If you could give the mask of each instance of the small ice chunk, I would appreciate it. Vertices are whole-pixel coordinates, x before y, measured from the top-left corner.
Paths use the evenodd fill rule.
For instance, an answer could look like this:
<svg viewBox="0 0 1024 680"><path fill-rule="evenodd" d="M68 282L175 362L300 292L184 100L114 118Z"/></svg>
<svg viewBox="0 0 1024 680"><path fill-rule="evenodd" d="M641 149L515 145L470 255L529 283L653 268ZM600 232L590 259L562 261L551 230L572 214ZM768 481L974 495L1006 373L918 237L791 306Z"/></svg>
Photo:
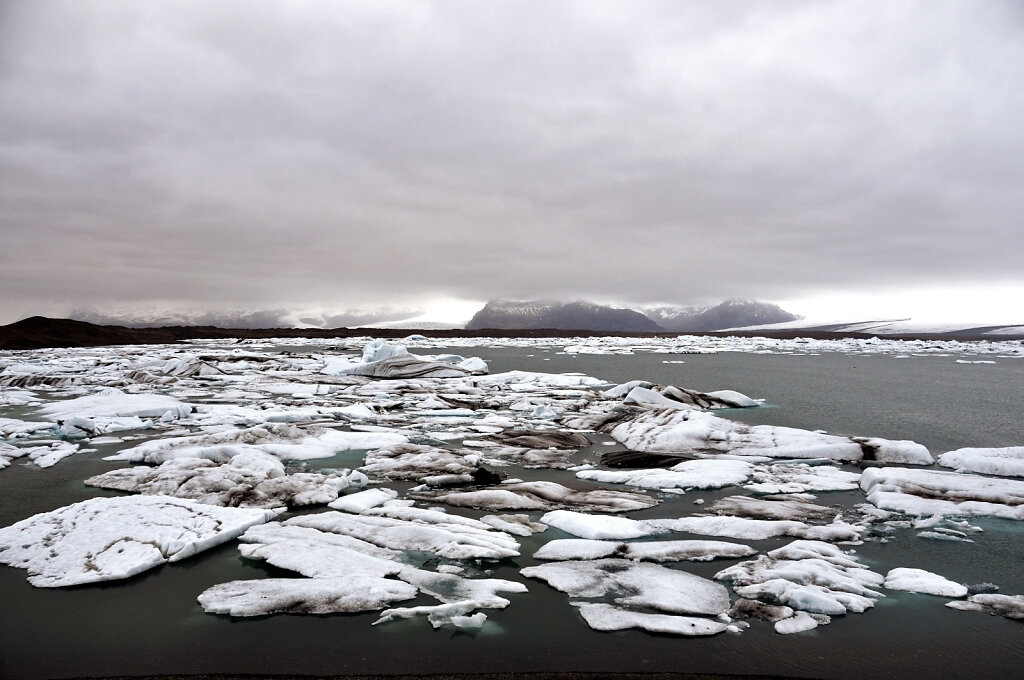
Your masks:
<svg viewBox="0 0 1024 680"><path fill-rule="evenodd" d="M719 634L727 629L728 624L710 619L697 617L642 613L603 603L578 603L577 605L585 621L593 630L610 631L637 628L651 632L689 636L706 636Z"/></svg>
<svg viewBox="0 0 1024 680"><path fill-rule="evenodd" d="M783 634L792 634L812 630L818 626L818 622L806 612L800 611L793 616L776 622L774 626L776 633Z"/></svg>
<svg viewBox="0 0 1024 680"><path fill-rule="evenodd" d="M342 496L327 505L332 509L357 514L386 502L397 497L398 492L388 488L373 488Z"/></svg>

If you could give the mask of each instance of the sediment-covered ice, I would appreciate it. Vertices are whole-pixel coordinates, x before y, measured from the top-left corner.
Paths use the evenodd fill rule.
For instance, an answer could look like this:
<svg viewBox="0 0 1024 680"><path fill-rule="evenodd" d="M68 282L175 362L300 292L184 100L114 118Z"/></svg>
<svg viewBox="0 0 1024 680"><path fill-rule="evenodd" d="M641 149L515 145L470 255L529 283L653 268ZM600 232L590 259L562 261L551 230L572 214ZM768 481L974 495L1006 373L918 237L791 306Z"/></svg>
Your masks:
<svg viewBox="0 0 1024 680"><path fill-rule="evenodd" d="M676 614L694 614L716 616L728 611L730 603L728 592L722 585L690 573L645 562L635 562L623 559L600 559L598 560L553 562L522 569L521 574L527 577L541 579L557 590L567 593L570 597L599 598L611 597L616 604L628 607L643 607Z"/></svg>
<svg viewBox="0 0 1024 680"><path fill-rule="evenodd" d="M688 616L678 616L638 612L602 603L577 603L580 613L589 626L594 630L611 631L635 628L657 633L691 636L707 636L719 634L727 629L727 624L717 620Z"/></svg>
<svg viewBox="0 0 1024 680"><path fill-rule="evenodd" d="M162 495L193 499L206 504L236 507L271 507L325 504L335 500L342 489L364 486L366 478L359 472L338 474L300 473L286 474L280 459L258 451L248 451L238 455L221 465L207 459L193 458L180 458L169 460L156 467L140 466L114 470L86 479L84 483L89 486L153 495Z"/></svg>
<svg viewBox="0 0 1024 680"><path fill-rule="evenodd" d="M535 559L555 561L578 560L588 560L612 557L625 559L663 562L686 561L709 561L714 559L746 557L757 552L754 548L740 544L717 541L684 540L674 541L645 541L629 542L581 539L556 539L545 544L534 555Z"/></svg>
<svg viewBox="0 0 1024 680"><path fill-rule="evenodd" d="M678 488L685 489L715 489L727 486L743 484L750 476L753 466L745 461L704 459L683 461L667 469L607 470L586 470L575 473L579 479L608 483L619 483L649 489Z"/></svg>
<svg viewBox="0 0 1024 680"><path fill-rule="evenodd" d="M789 520L802 521L810 519L821 520L830 520L838 514L837 509L801 500L758 498L746 496L731 496L717 500L706 508L706 512L719 515L771 520Z"/></svg>
<svg viewBox="0 0 1024 680"><path fill-rule="evenodd" d="M879 508L923 516L942 515L993 516L1009 519L1024 519L1024 481L979 476L954 472L885 467L866 469L862 475L860 484L870 502Z"/></svg>
<svg viewBox="0 0 1024 680"><path fill-rule="evenodd" d="M403 443L398 445L376 449L368 452L361 470L368 475L379 478L419 480L433 476L447 475L463 477L463 482L468 483L474 480L473 475L479 470L481 457L477 451L458 450L422 445Z"/></svg>
<svg viewBox="0 0 1024 680"><path fill-rule="evenodd" d="M972 595L966 600L959 600L946 603L946 607L967 611L975 611L1013 619L1024 620L1024 595L1006 595L990 593Z"/></svg>
<svg viewBox="0 0 1024 680"><path fill-rule="evenodd" d="M886 576L883 585L887 589L952 597L962 597L967 595L968 589L965 585L957 583L939 575L922 569L901 567L890 570Z"/></svg>
<svg viewBox="0 0 1024 680"><path fill-rule="evenodd" d="M962 448L942 454L937 461L943 466L953 468L961 472L971 472L992 475L1024 477L1024 445L1015 447L989 448Z"/></svg>
<svg viewBox="0 0 1024 680"><path fill-rule="evenodd" d="M169 561L177 561L234 538L250 527L267 521L278 513L271 510L215 507L190 500L158 496L132 496L111 498L95 498L31 517L0 530L0 562L29 570L29 583L39 587L58 587L126 578Z"/></svg>
<svg viewBox="0 0 1024 680"><path fill-rule="evenodd" d="M518 536L528 536L545 531L548 525L532 521L528 514L503 514L501 515L489 515L481 517L480 521L489 526L504 532Z"/></svg>

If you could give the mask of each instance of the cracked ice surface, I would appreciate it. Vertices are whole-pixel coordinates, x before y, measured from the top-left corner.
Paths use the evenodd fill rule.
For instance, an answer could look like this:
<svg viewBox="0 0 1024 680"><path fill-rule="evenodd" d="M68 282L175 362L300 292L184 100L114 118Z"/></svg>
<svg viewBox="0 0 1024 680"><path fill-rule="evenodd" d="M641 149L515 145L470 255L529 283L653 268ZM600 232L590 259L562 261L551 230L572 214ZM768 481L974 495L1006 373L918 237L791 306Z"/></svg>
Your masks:
<svg viewBox="0 0 1024 680"><path fill-rule="evenodd" d="M58 587L126 578L169 561L178 561L238 536L251 526L265 522L279 513L273 510L222 508L187 500L158 496L133 496L113 498L95 498L31 517L0 530L0 562L28 570L30 584L39 587Z"/></svg>

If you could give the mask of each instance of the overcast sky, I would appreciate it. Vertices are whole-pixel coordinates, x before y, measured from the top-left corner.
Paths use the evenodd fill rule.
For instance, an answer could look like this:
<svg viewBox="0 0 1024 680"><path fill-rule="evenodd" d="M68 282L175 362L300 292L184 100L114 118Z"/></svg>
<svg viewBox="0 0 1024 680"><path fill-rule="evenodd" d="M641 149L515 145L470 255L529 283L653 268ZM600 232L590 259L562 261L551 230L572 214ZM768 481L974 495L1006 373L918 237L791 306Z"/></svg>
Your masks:
<svg viewBox="0 0 1024 680"><path fill-rule="evenodd" d="M935 304L956 306L949 316L989 314L993 323L1014 320L984 305L1024 309L1024 3L991 1L695 2L186 2L0 1L0 322L77 308L199 311L287 308L468 310L490 297L581 299L626 303L703 303L736 296L784 302L798 312L844 304L835 313L933 314Z"/></svg>

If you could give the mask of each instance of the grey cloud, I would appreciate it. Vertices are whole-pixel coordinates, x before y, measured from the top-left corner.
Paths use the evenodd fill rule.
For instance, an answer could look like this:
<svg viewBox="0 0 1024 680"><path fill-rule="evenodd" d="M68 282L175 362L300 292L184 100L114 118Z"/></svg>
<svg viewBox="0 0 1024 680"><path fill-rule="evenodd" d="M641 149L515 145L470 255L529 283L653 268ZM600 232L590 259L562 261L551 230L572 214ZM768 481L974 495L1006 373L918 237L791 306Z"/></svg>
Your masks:
<svg viewBox="0 0 1024 680"><path fill-rule="evenodd" d="M45 306L175 305L195 309L417 305L430 296L603 298L627 301L704 302L735 296L783 298L831 290L875 289L950 281L1019 281L1024 173L1024 34L1020 6L1013 2L433 3L36 2L4 4L0 29L0 287L16 293L0 309L6 317Z"/></svg>

